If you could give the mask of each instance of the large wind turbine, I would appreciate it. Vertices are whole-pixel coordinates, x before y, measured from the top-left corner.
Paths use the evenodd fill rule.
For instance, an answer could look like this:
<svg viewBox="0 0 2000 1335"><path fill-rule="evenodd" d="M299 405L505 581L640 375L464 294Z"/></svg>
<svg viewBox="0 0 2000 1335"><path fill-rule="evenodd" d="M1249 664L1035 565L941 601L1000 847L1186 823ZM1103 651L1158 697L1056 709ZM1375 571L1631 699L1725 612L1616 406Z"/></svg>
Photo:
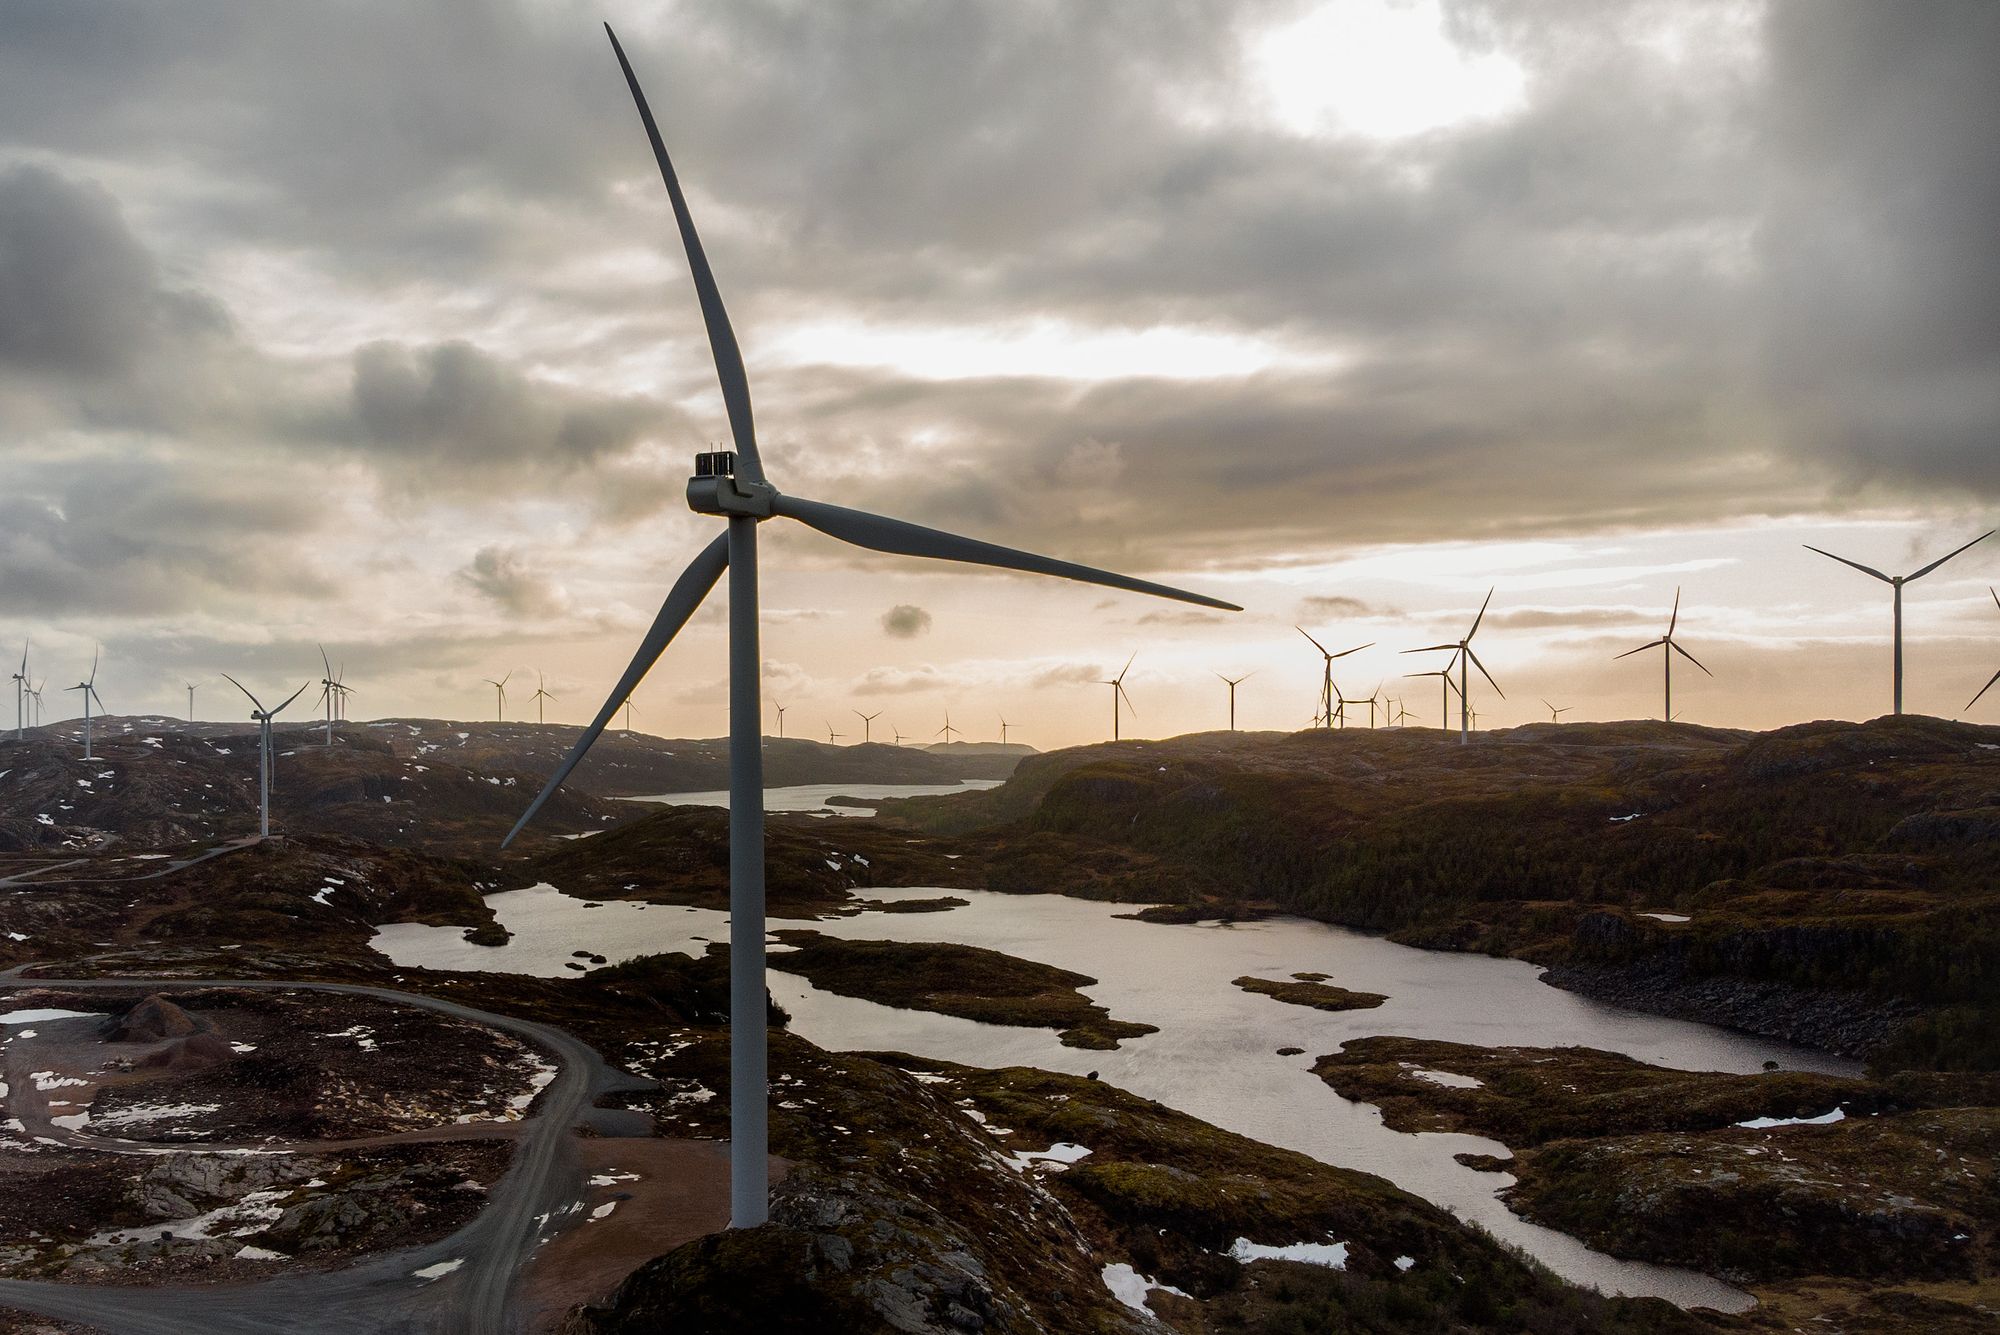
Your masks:
<svg viewBox="0 0 2000 1335"><path fill-rule="evenodd" d="M1471 649L1470 644L1490 603L1493 592L1491 588L1465 637L1455 642L1403 651L1409 653L1453 650L1460 676L1457 686L1460 702L1462 744L1469 742L1472 719L1469 697L1468 663L1478 668L1482 675L1504 700L1504 694Z"/></svg>
<svg viewBox="0 0 2000 1335"><path fill-rule="evenodd" d="M249 698L253 706L251 718L259 724L260 787L260 837L269 837L269 810L271 769L273 760L272 719L297 698L311 683L305 683L275 709L266 710L256 696L225 672L225 677Z"/></svg>
<svg viewBox="0 0 2000 1335"><path fill-rule="evenodd" d="M1229 711L1229 730L1236 731L1236 687L1255 673L1254 672L1232 679L1220 673L1214 674L1226 683L1228 689Z"/></svg>
<svg viewBox="0 0 2000 1335"><path fill-rule="evenodd" d="M92 748L92 717L91 706L94 699L101 710L103 702L93 686L98 663L99 651L94 649L90 675L86 680L65 690L82 691L85 750L83 759L94 759Z"/></svg>
<svg viewBox="0 0 2000 1335"><path fill-rule="evenodd" d="M1673 638L1676 627L1681 590L1677 586L1669 627L1661 638L1616 656L1613 661L1658 648L1663 652L1664 687L1663 719L1671 722L1674 718L1671 702L1671 667L1673 654L1678 653L1708 675L1713 676L1711 672Z"/></svg>
<svg viewBox="0 0 2000 1335"><path fill-rule="evenodd" d="M558 699L545 690L545 681L542 675L538 670L538 689L531 698L537 705L537 716L538 724L545 723L543 701Z"/></svg>
<svg viewBox="0 0 2000 1335"><path fill-rule="evenodd" d="M1807 549L1840 562L1891 585L1893 592L1893 710L1897 716L1903 714L1903 683L1902 600L1903 586L1930 573L1958 555L2000 530L1990 530L1957 549L1907 575L1890 576L1881 571L1805 543Z"/></svg>
<svg viewBox="0 0 2000 1335"><path fill-rule="evenodd" d="M1975 695L1965 708L1968 713L1978 701L1996 682L2000 682L2000 671L1996 671L1994 675ZM1989 593L1993 598L1997 608L2000 608L2000 592L1989 586Z"/></svg>
<svg viewBox="0 0 2000 1335"><path fill-rule="evenodd" d="M496 690L496 721L504 723L505 685L511 678L511 670L498 680L490 679L483 679L484 683L493 686Z"/></svg>
<svg viewBox="0 0 2000 1335"><path fill-rule="evenodd" d="M29 677L27 671L27 664L29 644L25 639L23 653L19 669L12 676L16 694L17 718L16 741L21 740L24 734Z"/></svg>
<svg viewBox="0 0 2000 1335"><path fill-rule="evenodd" d="M1314 646L1323 657L1323 675L1320 712L1318 720L1320 726L1332 728L1336 709L1338 692L1331 676L1331 664L1334 660L1373 646L1373 642L1335 653L1328 652L1316 639L1299 627L1295 626ZM1344 707L1338 711L1344 724Z"/></svg>
<svg viewBox="0 0 2000 1335"><path fill-rule="evenodd" d="M882 711L878 711L874 714L865 714L858 710L852 710L864 721L864 745L872 741L872 724L873 720L880 717Z"/></svg>
<svg viewBox="0 0 2000 1335"><path fill-rule="evenodd" d="M657 160L691 272L718 373L735 450L699 453L687 494L692 511L727 520L727 532L707 545L677 580L635 656L598 715L515 828L517 833L584 755L622 699L634 688L721 577L729 572L730 720L731 1218L736 1227L756 1227L768 1218L768 1082L766 1017L764 827L760 733L761 671L757 584L757 532L760 522L774 518L793 519L843 542L877 551L1052 575L1231 610L1241 610L1219 600L846 508L782 494L766 480L755 434L747 376L728 317L657 125L625 54L607 24L606 29Z"/></svg>
<svg viewBox="0 0 2000 1335"><path fill-rule="evenodd" d="M195 722L195 695L197 684L184 679L184 683L188 693L188 704L189 712L188 719L191 724Z"/></svg>
<svg viewBox="0 0 2000 1335"><path fill-rule="evenodd" d="M1120 740L1120 704L1122 700L1125 707L1132 707L1136 718L1136 710L1123 686L1124 679L1136 657L1136 649L1126 664L1114 678L1099 682L1112 688L1113 700L1113 741Z"/></svg>

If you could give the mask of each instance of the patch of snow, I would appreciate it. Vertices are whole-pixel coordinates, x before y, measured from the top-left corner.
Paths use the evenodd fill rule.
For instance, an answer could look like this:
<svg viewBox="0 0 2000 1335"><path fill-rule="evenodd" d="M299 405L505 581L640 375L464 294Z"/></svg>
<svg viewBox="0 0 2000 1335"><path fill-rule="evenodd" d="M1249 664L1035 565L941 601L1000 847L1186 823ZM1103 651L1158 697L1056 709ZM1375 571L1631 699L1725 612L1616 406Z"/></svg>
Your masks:
<svg viewBox="0 0 2000 1335"><path fill-rule="evenodd" d="M1404 1255L1395 1258L1394 1265L1400 1271L1407 1271L1415 1265L1415 1257Z"/></svg>
<svg viewBox="0 0 2000 1335"><path fill-rule="evenodd" d="M229 1045L232 1051L240 1055L256 1051L257 1045L235 1041L231 1041Z"/></svg>
<svg viewBox="0 0 2000 1335"><path fill-rule="evenodd" d="M1638 915L1667 923L1684 923L1691 920L1689 915L1661 912L1643 912Z"/></svg>
<svg viewBox="0 0 2000 1335"><path fill-rule="evenodd" d="M591 1221L599 1220L609 1216L616 1207L616 1201L608 1201L593 1209L589 1217Z"/></svg>
<svg viewBox="0 0 2000 1335"><path fill-rule="evenodd" d="M131 1125L186 1118L219 1111L221 1104L137 1104L99 1114L94 1121L100 1128Z"/></svg>
<svg viewBox="0 0 2000 1335"><path fill-rule="evenodd" d="M635 1173L613 1171L595 1175L588 1180L588 1185L595 1187L601 1187L613 1185L619 1182L639 1180L639 1175Z"/></svg>
<svg viewBox="0 0 2000 1335"><path fill-rule="evenodd" d="M1072 1143L1058 1142L1045 1151L1017 1151L1010 1155L1010 1162L1017 1171L1025 1170L1035 1163L1047 1163L1055 1171L1059 1171L1091 1154L1091 1149Z"/></svg>
<svg viewBox="0 0 2000 1335"><path fill-rule="evenodd" d="M1628 815L1620 816L1613 816L1608 819L1613 823L1625 823L1640 818L1644 813L1635 812Z"/></svg>
<svg viewBox="0 0 2000 1335"><path fill-rule="evenodd" d="M373 1037L374 1031L368 1026L357 1024L344 1031L323 1035L329 1038L350 1038L356 1041L361 1050L366 1051L376 1050L377 1046Z"/></svg>
<svg viewBox="0 0 2000 1335"><path fill-rule="evenodd" d="M276 1202L290 1194L287 1189L252 1191L237 1202L188 1219L163 1222L150 1221L143 1226L109 1230L90 1239L90 1244L95 1246L153 1239L165 1234L184 1239L199 1240L218 1236L238 1237L257 1232L265 1225L278 1219L285 1211Z"/></svg>
<svg viewBox="0 0 2000 1335"><path fill-rule="evenodd" d="M1109 1292L1121 1303L1138 1311L1151 1314L1146 1300L1152 1291L1162 1291L1184 1297L1190 1296L1183 1291L1140 1274L1127 1263L1106 1264L1101 1271L1102 1281Z"/></svg>
<svg viewBox="0 0 2000 1335"><path fill-rule="evenodd" d="M1805 1118L1781 1118L1761 1117L1734 1124L1738 1127L1748 1129L1766 1129L1780 1126L1803 1125L1829 1125L1845 1120L1846 1116L1843 1107L1837 1107L1831 1111L1820 1116Z"/></svg>
<svg viewBox="0 0 2000 1335"><path fill-rule="evenodd" d="M1479 1088L1484 1083L1476 1078L1452 1072L1417 1068L1406 1069L1407 1075L1441 1086L1451 1088Z"/></svg>
<svg viewBox="0 0 2000 1335"><path fill-rule="evenodd" d="M81 1131L90 1121L89 1111L79 1113L57 1116L53 1116L49 1119L53 1125L72 1131Z"/></svg>
<svg viewBox="0 0 2000 1335"><path fill-rule="evenodd" d="M59 1076L53 1071L31 1072L31 1078L35 1083L37 1091L46 1092L61 1088L86 1086L88 1082L80 1078L65 1076Z"/></svg>
<svg viewBox="0 0 2000 1335"><path fill-rule="evenodd" d="M440 1278L453 1272L463 1266L464 1258L455 1258L416 1269L411 1276L429 1281Z"/></svg>
<svg viewBox="0 0 2000 1335"><path fill-rule="evenodd" d="M281 1260L290 1259L281 1253L253 1246L246 1245L235 1254L235 1259L252 1260Z"/></svg>
<svg viewBox="0 0 2000 1335"><path fill-rule="evenodd" d="M1246 1238L1239 1237L1231 1246L1228 1255L1242 1263L1268 1259L1287 1260L1319 1265L1338 1270L1345 1270L1348 1249L1346 1243L1297 1243L1284 1246L1273 1246L1252 1243Z"/></svg>
<svg viewBox="0 0 2000 1335"><path fill-rule="evenodd" d="M29 940L30 938L26 933L10 932L5 933L6 938L11 941L22 942Z"/></svg>

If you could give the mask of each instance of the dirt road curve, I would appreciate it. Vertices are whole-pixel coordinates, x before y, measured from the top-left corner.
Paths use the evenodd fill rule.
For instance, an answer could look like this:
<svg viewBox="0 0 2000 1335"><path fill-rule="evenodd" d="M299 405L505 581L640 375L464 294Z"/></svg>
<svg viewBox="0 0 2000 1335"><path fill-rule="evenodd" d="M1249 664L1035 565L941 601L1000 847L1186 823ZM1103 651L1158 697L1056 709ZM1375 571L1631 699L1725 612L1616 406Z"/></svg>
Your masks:
<svg viewBox="0 0 2000 1335"><path fill-rule="evenodd" d="M609 1067L593 1049L562 1030L420 995L379 988L329 983L217 979L25 979L0 977L0 988L56 986L80 990L171 989L220 986L276 990L305 989L361 995L427 1009L516 1034L555 1056L559 1069L521 1128L511 1166L491 1191L487 1208L464 1229L431 1245L382 1254L346 1270L321 1274L295 1274L244 1285L131 1287L0 1280L0 1306L95 1326L111 1335L211 1335L218 1332L290 1332L449 1335L507 1335L525 1324L514 1293L522 1267L545 1235L576 1222L585 1184L572 1132L583 1120L615 1133L618 1115L592 1111L597 1095L650 1084ZM457 1260L457 1268L435 1279L420 1278L415 1271Z"/></svg>

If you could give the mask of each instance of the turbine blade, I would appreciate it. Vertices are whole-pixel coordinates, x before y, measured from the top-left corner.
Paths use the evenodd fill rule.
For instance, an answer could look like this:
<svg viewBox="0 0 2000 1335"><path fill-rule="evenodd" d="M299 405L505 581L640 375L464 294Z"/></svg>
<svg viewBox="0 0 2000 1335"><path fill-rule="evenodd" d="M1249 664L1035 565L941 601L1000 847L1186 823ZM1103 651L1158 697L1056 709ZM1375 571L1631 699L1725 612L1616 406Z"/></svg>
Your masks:
<svg viewBox="0 0 2000 1335"><path fill-rule="evenodd" d="M1122 681L1124 677L1129 671L1129 669L1136 658L1136 649L1128 658L1127 664L1122 667L1120 672L1113 681L1122 689Z"/></svg>
<svg viewBox="0 0 2000 1335"><path fill-rule="evenodd" d="M1499 695L1504 699L1504 691L1497 684L1474 653L1467 646L1466 653L1468 658Z"/></svg>
<svg viewBox="0 0 2000 1335"><path fill-rule="evenodd" d="M1114 683L1118 694L1124 701L1126 708L1136 717L1136 707L1123 687L1122 682Z"/></svg>
<svg viewBox="0 0 2000 1335"><path fill-rule="evenodd" d="M311 683L307 682L297 689L278 706L269 712L272 717L278 714L298 697Z"/></svg>
<svg viewBox="0 0 2000 1335"><path fill-rule="evenodd" d="M1906 583L1931 572L1971 547L1991 536L1997 530L1990 530L1985 533L1915 572L1904 579Z"/></svg>
<svg viewBox="0 0 2000 1335"><path fill-rule="evenodd" d="M1452 643L1405 650L1401 653L1410 653L1427 652L1447 650L1456 650L1460 647L1457 643Z"/></svg>
<svg viewBox="0 0 2000 1335"><path fill-rule="evenodd" d="M253 705L260 713L264 710L258 698L239 682L225 672L221 674L234 685L252 701Z"/></svg>
<svg viewBox="0 0 2000 1335"><path fill-rule="evenodd" d="M1465 638L1468 642L1474 636L1482 621L1484 613L1488 606L1493 595L1494 589L1490 588L1471 628Z"/></svg>
<svg viewBox="0 0 2000 1335"><path fill-rule="evenodd" d="M604 26L640 115L668 193L696 289L737 452L739 476L757 484L765 481L757 446L747 377L737 342L671 161L648 103L620 42L608 23Z"/></svg>
<svg viewBox="0 0 2000 1335"><path fill-rule="evenodd" d="M1669 642L1663 638L1643 645L1633 650L1614 656L1614 661L1641 653Z"/></svg>
<svg viewBox="0 0 2000 1335"><path fill-rule="evenodd" d="M1834 554L1808 544L1802 544L1807 549L1840 562L1887 583L1894 583L1893 578L1876 569Z"/></svg>
<svg viewBox="0 0 2000 1335"><path fill-rule="evenodd" d="M859 511L780 493L774 500L774 513L802 522L834 538L872 550L1043 574L1232 611L1243 610L1235 604L1174 588Z"/></svg>
<svg viewBox="0 0 2000 1335"><path fill-rule="evenodd" d="M324 650L323 644L318 646L322 659L326 678L330 679L334 677L332 667Z"/></svg>
<svg viewBox="0 0 2000 1335"><path fill-rule="evenodd" d="M1302 627L1294 627L1311 642L1317 650L1327 657L1332 657L1317 640L1308 633L1303 631Z"/></svg>
<svg viewBox="0 0 2000 1335"><path fill-rule="evenodd" d="M1967 712L1977 704L1978 700L2000 680L2000 671L1998 670L1971 700L1966 707Z"/></svg>
<svg viewBox="0 0 2000 1335"><path fill-rule="evenodd" d="M1711 676L1715 675L1690 653L1683 648L1676 642L1670 640L1666 642L1671 651L1678 653L1699 668L1706 674Z"/></svg>
<svg viewBox="0 0 2000 1335"><path fill-rule="evenodd" d="M1665 638L1670 639L1677 625L1678 605L1682 591L1677 587L1668 631Z"/></svg>
<svg viewBox="0 0 2000 1335"><path fill-rule="evenodd" d="M596 715L551 778L502 842L505 849L569 775L670 642L698 608L727 566L727 534L718 536L698 554L670 589L654 622L638 648L626 670Z"/></svg>
<svg viewBox="0 0 2000 1335"><path fill-rule="evenodd" d="M1349 649L1333 655L1330 657L1338 658L1347 656L1373 646L1374 642L1369 643Z"/></svg>

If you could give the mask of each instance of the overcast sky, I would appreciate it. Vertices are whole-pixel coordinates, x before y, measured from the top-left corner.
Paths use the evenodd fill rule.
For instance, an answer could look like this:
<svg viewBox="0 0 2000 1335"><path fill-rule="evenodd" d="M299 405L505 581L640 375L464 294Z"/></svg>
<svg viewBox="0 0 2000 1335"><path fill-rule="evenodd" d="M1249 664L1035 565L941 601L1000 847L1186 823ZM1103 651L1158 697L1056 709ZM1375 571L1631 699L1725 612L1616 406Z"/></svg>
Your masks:
<svg viewBox="0 0 2000 1335"><path fill-rule="evenodd" d="M1084 588L857 555L805 530L765 527L767 685L793 733L855 732L857 707L920 739L944 722L1055 747L1108 731L1106 676L1128 657L1140 735L1221 726L1229 673L1244 726L1298 728L1310 719L1319 662L1293 623L1354 654L1340 684L1358 697L1382 682L1434 723L1439 696L1395 650L1455 637L1496 585L1478 646L1508 698L1475 692L1485 725L1544 717L1543 698L1598 719L1658 714L1658 658L1611 659L1659 634L1682 587L1681 639L1716 675L1676 673L1676 706L1692 721L1751 726L1888 709L1888 589L1800 548L1808 541L1891 571L1910 570L2000 522L2000 4L1421 1L943 4L686 1L608 6L660 117L745 350L767 465L780 488L1179 583L1245 604L1233 617ZM347 665L357 715L491 716L490 676L547 677L552 722L590 716L679 570L714 529L682 499L692 454L728 431L665 194L598 21L606 9L561 1L280 5L13 0L0 7L0 640L28 637L55 718L101 642L100 692L115 713L183 708L190 678L205 717L240 715L218 669L279 690L318 674L317 641ZM1909 589L1910 707L1951 716L2000 664L2000 537ZM637 693L640 726L674 736L725 729L720 595Z"/></svg>

